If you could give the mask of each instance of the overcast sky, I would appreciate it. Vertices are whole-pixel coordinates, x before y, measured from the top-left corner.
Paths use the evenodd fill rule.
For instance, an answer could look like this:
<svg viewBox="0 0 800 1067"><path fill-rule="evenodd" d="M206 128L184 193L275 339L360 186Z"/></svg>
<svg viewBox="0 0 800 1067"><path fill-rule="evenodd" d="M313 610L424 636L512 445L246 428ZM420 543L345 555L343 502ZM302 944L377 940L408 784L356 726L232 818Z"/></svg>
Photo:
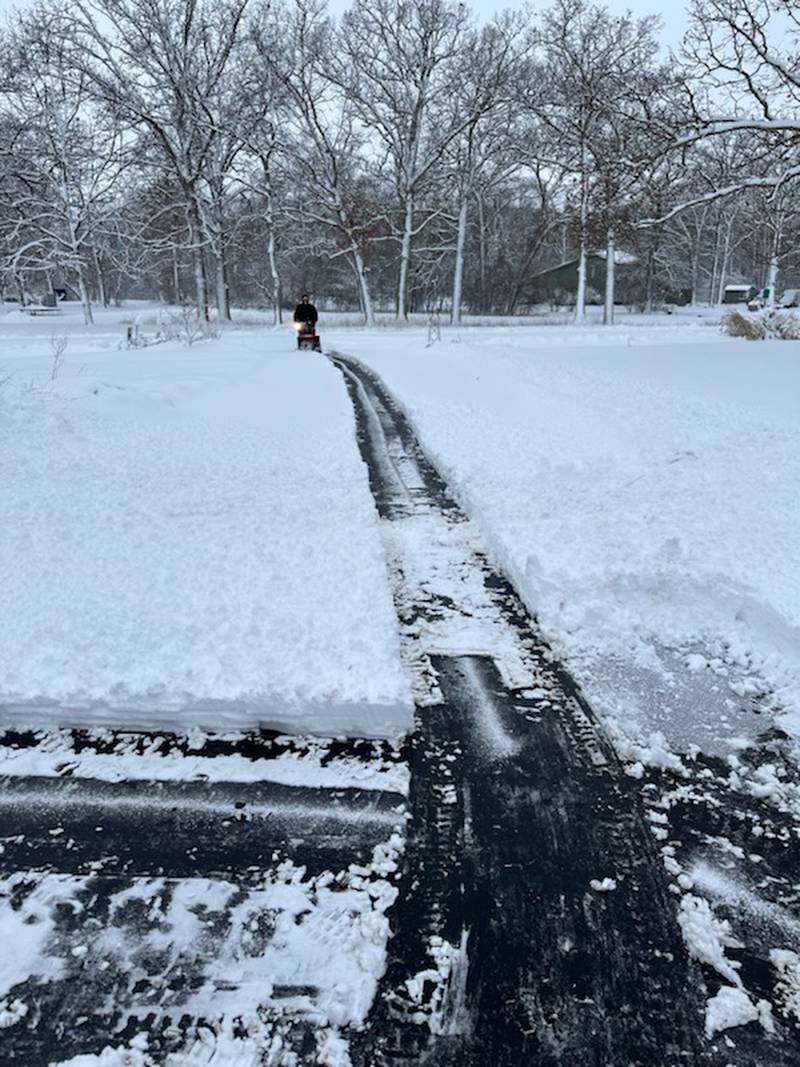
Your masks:
<svg viewBox="0 0 800 1067"><path fill-rule="evenodd" d="M662 41L665 47L677 47L686 27L685 0L679 0L679 4L669 4L666 13L660 0L604 0L606 5L614 13L623 13L629 10L638 15L658 13L663 18ZM499 0L467 0L469 6L483 18L488 18L496 11L505 8L517 8L523 6L523 0ZM6 13L15 8L27 6L26 0L0 0L0 13ZM339 13L349 7L349 0L329 0L330 10L334 13ZM547 6L543 3L537 3L536 7Z"/></svg>

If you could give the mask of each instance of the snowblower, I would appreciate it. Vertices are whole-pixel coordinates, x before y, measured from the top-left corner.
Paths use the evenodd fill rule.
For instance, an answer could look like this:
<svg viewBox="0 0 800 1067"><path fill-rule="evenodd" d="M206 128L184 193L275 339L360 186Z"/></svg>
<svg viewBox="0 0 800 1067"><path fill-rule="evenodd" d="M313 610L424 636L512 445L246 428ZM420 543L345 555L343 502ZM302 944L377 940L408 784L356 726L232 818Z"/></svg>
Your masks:
<svg viewBox="0 0 800 1067"><path fill-rule="evenodd" d="M297 350L310 349L321 353L321 341L313 323L309 322L301 322L295 321L293 325L297 333Z"/></svg>

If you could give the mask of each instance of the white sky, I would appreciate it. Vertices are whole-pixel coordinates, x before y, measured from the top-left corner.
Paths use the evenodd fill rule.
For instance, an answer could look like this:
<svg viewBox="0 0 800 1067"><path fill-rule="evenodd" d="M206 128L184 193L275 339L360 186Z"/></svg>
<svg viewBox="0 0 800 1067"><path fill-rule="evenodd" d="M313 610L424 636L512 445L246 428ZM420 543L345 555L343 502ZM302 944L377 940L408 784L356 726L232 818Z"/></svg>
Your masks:
<svg viewBox="0 0 800 1067"><path fill-rule="evenodd" d="M686 26L685 0L669 5L665 12L657 0L605 0L605 4L612 12L621 14L630 11L636 15L661 14L663 26L661 38L665 48L678 46ZM482 18L489 18L496 10L522 8L524 0L467 0L468 6ZM30 0L0 0L0 16L5 14L16 8L29 6ZM331 13L338 14L349 6L349 0L328 0ZM544 7L547 3L537 2L534 7Z"/></svg>

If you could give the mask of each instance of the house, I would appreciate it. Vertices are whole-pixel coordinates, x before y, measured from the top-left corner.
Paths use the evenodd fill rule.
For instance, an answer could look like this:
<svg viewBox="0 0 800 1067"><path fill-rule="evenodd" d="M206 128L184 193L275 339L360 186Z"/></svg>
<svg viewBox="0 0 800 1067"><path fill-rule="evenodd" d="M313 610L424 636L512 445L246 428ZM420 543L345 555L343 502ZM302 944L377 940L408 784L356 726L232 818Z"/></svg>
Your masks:
<svg viewBox="0 0 800 1067"><path fill-rule="evenodd" d="M530 278L527 288L528 298L532 304L548 303L565 304L574 303L578 287L578 258L574 258L535 274ZM586 268L587 303L602 303L604 298L606 275L606 251L587 253ZM626 303L630 294L631 283L635 276L638 257L618 248L614 253L615 273L615 303Z"/></svg>
<svg viewBox="0 0 800 1067"><path fill-rule="evenodd" d="M752 284L746 283L735 283L724 286L722 303L727 304L746 304L751 300L755 293L755 288Z"/></svg>

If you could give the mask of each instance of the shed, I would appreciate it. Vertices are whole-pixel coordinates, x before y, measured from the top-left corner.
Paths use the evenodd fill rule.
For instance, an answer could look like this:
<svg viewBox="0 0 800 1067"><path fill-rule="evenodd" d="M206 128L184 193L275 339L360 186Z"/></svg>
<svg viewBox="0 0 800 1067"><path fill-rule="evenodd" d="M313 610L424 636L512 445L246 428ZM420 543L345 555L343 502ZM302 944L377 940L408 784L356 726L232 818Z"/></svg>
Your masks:
<svg viewBox="0 0 800 1067"><path fill-rule="evenodd" d="M723 292L723 304L747 304L752 298L755 292L755 288L752 284L746 283L733 283L725 286Z"/></svg>

